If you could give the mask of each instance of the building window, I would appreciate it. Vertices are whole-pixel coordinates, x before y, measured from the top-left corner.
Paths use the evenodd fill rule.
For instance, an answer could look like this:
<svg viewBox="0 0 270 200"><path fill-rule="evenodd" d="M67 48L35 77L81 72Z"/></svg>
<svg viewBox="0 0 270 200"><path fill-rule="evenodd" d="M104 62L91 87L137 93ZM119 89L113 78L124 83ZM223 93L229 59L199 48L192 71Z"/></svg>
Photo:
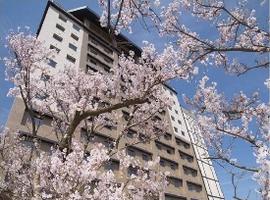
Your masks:
<svg viewBox="0 0 270 200"><path fill-rule="evenodd" d="M87 54L87 61L95 65L97 65L97 63L98 61L91 56L89 55L91 54Z"/></svg>
<svg viewBox="0 0 270 200"><path fill-rule="evenodd" d="M97 48L95 48L90 45L88 45L88 51L89 51L94 54L97 55L98 55L98 51L95 49Z"/></svg>
<svg viewBox="0 0 270 200"><path fill-rule="evenodd" d="M172 170L176 170L177 169L177 165L173 164L170 165L170 166Z"/></svg>
<svg viewBox="0 0 270 200"><path fill-rule="evenodd" d="M135 156L135 151L131 149L127 149L127 152L129 156Z"/></svg>
<svg viewBox="0 0 270 200"><path fill-rule="evenodd" d="M165 161L164 160L160 160L160 165L164 167L165 165Z"/></svg>
<svg viewBox="0 0 270 200"><path fill-rule="evenodd" d="M52 67L56 67L57 62L53 61L55 60L49 59L48 64L48 65Z"/></svg>
<svg viewBox="0 0 270 200"><path fill-rule="evenodd" d="M185 132L183 131L181 131L181 133L184 137L185 136Z"/></svg>
<svg viewBox="0 0 270 200"><path fill-rule="evenodd" d="M178 138L176 138L176 144L180 146L182 146L187 149L188 149L190 148L190 144Z"/></svg>
<svg viewBox="0 0 270 200"><path fill-rule="evenodd" d="M193 175L191 176L196 177L198 173L197 170L186 166L183 166L184 173L187 175Z"/></svg>
<svg viewBox="0 0 270 200"><path fill-rule="evenodd" d="M105 52L109 54L113 54L113 51L107 48L103 48Z"/></svg>
<svg viewBox="0 0 270 200"><path fill-rule="evenodd" d="M178 180L177 179L174 183L174 186L177 187L181 187L182 185L182 181Z"/></svg>
<svg viewBox="0 0 270 200"><path fill-rule="evenodd" d="M90 61L92 64L97 65L97 62L95 60L91 59L89 60L87 61Z"/></svg>
<svg viewBox="0 0 270 200"><path fill-rule="evenodd" d="M186 143L184 143L184 147L187 149L191 148L190 147L190 144Z"/></svg>
<svg viewBox="0 0 270 200"><path fill-rule="evenodd" d="M179 111L175 110L175 113L178 114L178 112Z"/></svg>
<svg viewBox="0 0 270 200"><path fill-rule="evenodd" d="M50 45L50 49L52 49L56 50L57 53L61 52L59 51L61 50L53 45Z"/></svg>
<svg viewBox="0 0 270 200"><path fill-rule="evenodd" d="M63 38L56 34L53 34L53 38L60 42L62 42Z"/></svg>
<svg viewBox="0 0 270 200"><path fill-rule="evenodd" d="M94 73L98 71L98 70L88 65L86 65L86 71L87 73L94 72Z"/></svg>
<svg viewBox="0 0 270 200"><path fill-rule="evenodd" d="M103 67L106 72L110 72L111 68L109 66L105 65L103 65Z"/></svg>
<svg viewBox="0 0 270 200"><path fill-rule="evenodd" d="M198 184L187 181L188 190L193 191L199 192L202 191L202 186Z"/></svg>
<svg viewBox="0 0 270 200"><path fill-rule="evenodd" d="M169 149L167 149L167 153L169 154L173 154L173 150Z"/></svg>
<svg viewBox="0 0 270 200"><path fill-rule="evenodd" d="M46 93L42 92L38 93L35 95L36 98L40 100L44 100L48 98L50 96Z"/></svg>
<svg viewBox="0 0 270 200"><path fill-rule="evenodd" d="M21 122L22 125L27 125L25 124L31 121L30 118L31 120L29 113L25 111ZM35 119L35 121L36 121L36 120Z"/></svg>
<svg viewBox="0 0 270 200"><path fill-rule="evenodd" d="M65 30L65 28L59 24L56 24L56 28L64 32Z"/></svg>
<svg viewBox="0 0 270 200"><path fill-rule="evenodd" d="M138 168L130 166L128 169L128 174L129 176L133 175L137 175L138 169Z"/></svg>
<svg viewBox="0 0 270 200"><path fill-rule="evenodd" d="M153 121L158 122L156 121L161 121L162 120L159 116L155 115L152 119Z"/></svg>
<svg viewBox="0 0 270 200"><path fill-rule="evenodd" d="M119 170L119 161L114 160L110 160L105 166L105 168L106 170L117 171Z"/></svg>
<svg viewBox="0 0 270 200"><path fill-rule="evenodd" d="M71 36L74 40L78 41L79 39L79 37L72 33L71 32Z"/></svg>
<svg viewBox="0 0 270 200"><path fill-rule="evenodd" d="M64 22L68 21L67 20L67 18L60 14L59 13L59 17L58 18Z"/></svg>
<svg viewBox="0 0 270 200"><path fill-rule="evenodd" d="M145 134L139 133L137 138L144 143L146 143L149 139Z"/></svg>
<svg viewBox="0 0 270 200"><path fill-rule="evenodd" d="M105 147L109 148L113 148L114 146L113 139L103 135L101 135L95 132L96 133L90 133L86 134L87 132L83 130L81 133L81 139L84 139L82 140L87 141L93 143L102 143Z"/></svg>
<svg viewBox="0 0 270 200"><path fill-rule="evenodd" d="M130 117L130 114L127 112L123 110L122 111L122 115L126 122L127 121L128 121Z"/></svg>
<svg viewBox="0 0 270 200"><path fill-rule="evenodd" d="M67 54L66 59L67 57L67 60L73 63L77 62L75 61L77 60L73 57Z"/></svg>
<svg viewBox="0 0 270 200"><path fill-rule="evenodd" d="M178 124L182 125L181 124L183 123L179 120L178 119Z"/></svg>
<svg viewBox="0 0 270 200"><path fill-rule="evenodd" d="M92 42L93 44L98 45L98 41L97 41L89 35L88 38L88 40Z"/></svg>
<svg viewBox="0 0 270 200"><path fill-rule="evenodd" d="M41 80L45 82L48 81L49 81L50 77L49 75L42 73L41 76Z"/></svg>
<svg viewBox="0 0 270 200"><path fill-rule="evenodd" d="M176 187L181 187L183 185L182 180L174 177L167 177L167 179L169 183L170 184L174 185Z"/></svg>
<svg viewBox="0 0 270 200"><path fill-rule="evenodd" d="M144 161L149 161L150 160L148 155L146 154L142 154L142 157Z"/></svg>
<svg viewBox="0 0 270 200"><path fill-rule="evenodd" d="M168 133L167 132L164 136L165 139L167 140L171 140L172 139L172 135Z"/></svg>
<svg viewBox="0 0 270 200"><path fill-rule="evenodd" d="M75 51L77 51L77 47L74 45L70 43L69 44L69 48Z"/></svg>
<svg viewBox="0 0 270 200"><path fill-rule="evenodd" d="M104 147L110 148L110 149L114 147L113 142L112 143L111 139L106 139L108 140L104 140L102 143L106 146Z"/></svg>
<svg viewBox="0 0 270 200"><path fill-rule="evenodd" d="M162 149L161 145L157 143L156 142L156 146L160 151Z"/></svg>
<svg viewBox="0 0 270 200"><path fill-rule="evenodd" d="M175 153L175 149L172 147L166 144L160 142L156 140L155 142L156 146L159 150L163 150L167 152L169 154L174 154Z"/></svg>
<svg viewBox="0 0 270 200"><path fill-rule="evenodd" d="M104 127L110 130L116 129L116 126L114 126L110 124L106 124L105 126L104 124Z"/></svg>
<svg viewBox="0 0 270 200"><path fill-rule="evenodd" d="M193 156L190 155L179 150L179 152L181 159L186 160L191 163L192 161L193 163Z"/></svg>
<svg viewBox="0 0 270 200"><path fill-rule="evenodd" d="M113 60L112 59L107 57L103 57L104 61L106 61L108 63L112 64L113 62Z"/></svg>
<svg viewBox="0 0 270 200"><path fill-rule="evenodd" d="M187 200L187 198L186 197L178 196L170 194L165 194L165 200Z"/></svg>
<svg viewBox="0 0 270 200"><path fill-rule="evenodd" d="M167 112L163 109L159 109L159 111L158 111L161 115L165 115L166 113Z"/></svg>
<svg viewBox="0 0 270 200"><path fill-rule="evenodd" d="M73 29L77 30L75 31L80 31L80 27L74 24L73 25Z"/></svg>
<svg viewBox="0 0 270 200"><path fill-rule="evenodd" d="M170 90L170 95L173 96L173 92L171 91Z"/></svg>
<svg viewBox="0 0 270 200"><path fill-rule="evenodd" d="M174 122L175 121L175 117L173 116L171 116L171 118Z"/></svg>
<svg viewBox="0 0 270 200"><path fill-rule="evenodd" d="M171 160L163 158L160 158L160 165L164 167L164 166L168 166L172 169L174 170L178 169L178 163L175 162Z"/></svg>
<svg viewBox="0 0 270 200"><path fill-rule="evenodd" d="M178 128L174 127L174 131L177 132L178 132Z"/></svg>
<svg viewBox="0 0 270 200"><path fill-rule="evenodd" d="M127 133L127 136L131 138L133 138L137 133L137 132L131 129L129 129Z"/></svg>
<svg viewBox="0 0 270 200"><path fill-rule="evenodd" d="M52 119L48 116L42 115L44 116L42 116L35 112L33 115L34 122L36 126L39 126L46 125L50 124ZM21 123L22 125L26 125L29 122L31 122L31 117L30 115L26 110L23 115L23 117Z"/></svg>
<svg viewBox="0 0 270 200"><path fill-rule="evenodd" d="M133 136L133 132L128 131L127 133L127 137L132 138L133 138L134 134Z"/></svg>

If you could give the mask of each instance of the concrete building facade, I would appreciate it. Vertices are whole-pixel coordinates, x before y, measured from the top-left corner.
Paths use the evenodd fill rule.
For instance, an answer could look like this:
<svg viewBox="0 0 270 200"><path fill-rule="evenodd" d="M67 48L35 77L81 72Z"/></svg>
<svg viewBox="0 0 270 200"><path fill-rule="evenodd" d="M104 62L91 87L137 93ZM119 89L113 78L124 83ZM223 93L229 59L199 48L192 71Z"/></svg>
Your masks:
<svg viewBox="0 0 270 200"><path fill-rule="evenodd" d="M224 199L224 196L222 190L220 186L219 181L214 168L212 161L209 159L209 155L206 144L200 131L200 130L196 124L196 122L193 115L188 111L184 109L182 109L182 110L188 133L190 137L190 141L193 147L195 154L204 183L207 193L209 200L220 200Z"/></svg>
<svg viewBox="0 0 270 200"><path fill-rule="evenodd" d="M193 128L195 124L181 108L175 91L165 84L163 88L167 94L173 98L173 106L168 108L157 115L158 119L167 118L169 121L169 127L167 133L160 138L149 142L135 145L126 149L128 155L137 157L140 161L145 161L153 159L158 156L160 157L160 164L158 170L171 172L168 178L169 185L165 195L165 200L211 200L224 199L216 176L212 164L205 166L203 160L200 156L199 146L194 143L197 130ZM119 54L123 51L127 52L131 50L140 55L140 48L130 41L124 36L120 34L115 38L122 44L116 50L111 43L110 38L105 29L100 27L98 15L86 7L79 8L67 11L54 3L49 1L44 12L40 25L37 32L39 38L49 48L57 50L57 55L47 64L52 70L65 66L71 66L86 73L90 71L100 71L104 73L109 73L110 69L117 66ZM27 135L29 132L28 115L25 111L21 98L16 98L10 113L7 124L8 127L14 130L18 130ZM43 142L43 148L46 149L53 145L57 138L52 132L51 123L51 117L42 115L42 118L37 119L40 126L38 136ZM118 127L105 127L96 132L92 139L92 142L100 142L106 145L110 145L116 138L115 133ZM132 174L137 170L130 167L126 172L119 172L119 163L117 159L113 159L107 169L113 170L119 177L119 182ZM124 138L119 147L123 147L128 140L132 140L134 134L136 134L136 130L130 130L126 138ZM84 134L84 130L82 126L77 131L76 137L83 138ZM129 109L124 109L120 111L127 114ZM216 186L213 186L213 181Z"/></svg>

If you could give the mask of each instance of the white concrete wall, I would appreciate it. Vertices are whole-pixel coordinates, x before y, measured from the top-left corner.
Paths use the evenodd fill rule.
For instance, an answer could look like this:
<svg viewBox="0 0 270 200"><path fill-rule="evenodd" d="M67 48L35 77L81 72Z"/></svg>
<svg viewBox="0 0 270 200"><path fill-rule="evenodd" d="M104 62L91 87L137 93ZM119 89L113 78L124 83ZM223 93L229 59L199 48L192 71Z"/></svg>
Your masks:
<svg viewBox="0 0 270 200"><path fill-rule="evenodd" d="M59 18L59 11L53 8L54 7L49 7L42 25L40 32L38 36L38 39L44 42L45 46L50 47L51 44L61 50L60 51L55 57L53 60L57 62L56 69L60 69L64 67L65 66L69 66L73 67L73 66L77 69L79 68L80 58L83 36L83 28L78 24L69 18L68 18L63 15L61 15L67 19L66 23ZM74 64L67 60L66 58L67 54L75 58L76 60ZM63 38L62 42L60 42L53 38L54 33L58 35ZM77 47L77 51L75 51L69 48L69 42ZM65 28L64 32L55 27L57 23L58 24ZM79 37L78 41L74 40L71 36L72 33ZM77 25L76 26L80 27L80 30L78 31L73 28L73 24Z"/></svg>
<svg viewBox="0 0 270 200"><path fill-rule="evenodd" d="M211 160L205 158L209 157L208 150L202 135L200 132L199 128L198 128L194 119L188 111L184 110L184 114L187 124L192 145L193 145L197 159L206 189L209 199L210 200L217 200L224 199L224 196L222 191L214 168Z"/></svg>
<svg viewBox="0 0 270 200"><path fill-rule="evenodd" d="M168 108L168 112L170 116L170 122L175 135L187 141L190 141L183 117L177 95L168 88L164 86L163 88L164 88L166 95L168 95L173 101L173 106L170 108ZM176 127L177 131L175 129ZM173 119L174 117L174 121Z"/></svg>

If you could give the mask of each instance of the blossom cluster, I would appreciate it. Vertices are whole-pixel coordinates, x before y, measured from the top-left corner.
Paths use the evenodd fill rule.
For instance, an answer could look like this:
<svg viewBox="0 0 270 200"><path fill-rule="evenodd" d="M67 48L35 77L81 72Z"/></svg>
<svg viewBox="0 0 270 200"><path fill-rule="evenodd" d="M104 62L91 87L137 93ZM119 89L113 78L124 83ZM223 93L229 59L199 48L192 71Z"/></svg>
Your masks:
<svg viewBox="0 0 270 200"><path fill-rule="evenodd" d="M201 130L203 136L215 153L215 157L226 161L230 164L240 168L248 169L248 166L243 167L231 158L232 147L225 149L222 143L224 135L234 138L239 138L246 142L253 147L254 154L258 165L258 170L250 169L254 172L254 177L261 186L261 192L263 199L269 199L269 179L270 165L269 158L270 154L269 149L270 140L269 133L270 123L269 121L270 105L259 101L257 91L250 97L241 92L233 97L230 101L227 101L225 97L216 90L216 83L208 84L207 85L208 77L205 76L200 82L196 93L192 99L186 98L186 102L191 105L192 105L196 112L198 125ZM253 123L256 123L260 133L253 133L249 126Z"/></svg>
<svg viewBox="0 0 270 200"><path fill-rule="evenodd" d="M44 199L70 200L89 199L97 200L106 199L144 199L144 196L161 195L166 187L166 179L164 174L153 171L157 162L150 161L146 164L145 169L140 170L137 175L132 175L125 184L118 181L112 170L104 170L110 159L107 148L98 142L86 157L83 146L78 142L73 142L72 146L73 152L67 155L64 151L52 148L50 152L41 151L38 145L40 141L33 143L30 138L25 138L6 129L1 132L1 142L0 146L1 156L1 168L0 191L1 197L8 199L33 199L37 200ZM127 168L133 162L134 158L123 155L118 157L121 169ZM36 153L34 155L32 147L36 149Z"/></svg>

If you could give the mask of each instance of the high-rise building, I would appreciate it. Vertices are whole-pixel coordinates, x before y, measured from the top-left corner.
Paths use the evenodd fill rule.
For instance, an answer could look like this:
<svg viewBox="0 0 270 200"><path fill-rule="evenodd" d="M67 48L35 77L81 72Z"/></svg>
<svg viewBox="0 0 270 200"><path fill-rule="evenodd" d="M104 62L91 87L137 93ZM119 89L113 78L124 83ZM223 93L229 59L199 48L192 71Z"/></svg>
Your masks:
<svg viewBox="0 0 270 200"><path fill-rule="evenodd" d="M136 157L142 161L147 161L155 158L159 155L160 159L159 171L169 171L170 175L167 178L169 185L165 194L165 200L217 200L224 199L216 176L212 164L208 169L200 155L199 151L195 143L193 134L197 134L196 129L194 129L195 123L180 106L176 92L168 86L164 85L164 89L167 95L171 96L174 104L170 107L156 115L157 120L166 117L169 122L169 127L167 133L159 139L144 143L137 144L126 149L128 155ZM37 32L38 37L49 48L57 50L57 55L47 65L52 69L62 67L66 65L70 65L79 70L83 70L86 74L90 71L100 71L104 73L109 73L110 69L117 66L118 56L122 51L127 52L131 50L140 55L141 49L121 34L115 36L120 45L116 48L112 44L109 36L105 29L100 26L98 15L86 7L77 8L72 10L67 11L49 0L47 5ZM29 135L29 131L28 114L25 110L23 102L20 98L16 98L13 105L6 125L12 130L19 130L22 134ZM43 117L35 119L39 122L39 129L38 136L42 142L42 148L47 149L56 142L56 137L52 132L51 124L52 118L48 115L41 115ZM101 142L106 145L110 145L111 142L115 140L115 132L118 127L106 126L93 135L92 142ZM137 170L131 167L125 172L119 172L119 161L113 160L108 168L114 171L116 175L121 174L120 181ZM132 139L134 133L135 135L137 130L130 130L126 139L122 141L119 147L125 146L125 140ZM80 127L77 135L83 138L84 133L84 129ZM122 109L123 116L129 112L128 109ZM213 188L212 181L216 184L217 188ZM208 170L214 174L209 175Z"/></svg>
<svg viewBox="0 0 270 200"><path fill-rule="evenodd" d="M190 141L193 147L195 154L204 183L204 185L206 189L209 200L220 200L224 199L224 196L221 188L214 168L211 159L206 159L210 157L209 156L206 144L200 131L200 130L196 124L195 118L192 113L182 108L185 123L186 123L187 130L190 137Z"/></svg>

